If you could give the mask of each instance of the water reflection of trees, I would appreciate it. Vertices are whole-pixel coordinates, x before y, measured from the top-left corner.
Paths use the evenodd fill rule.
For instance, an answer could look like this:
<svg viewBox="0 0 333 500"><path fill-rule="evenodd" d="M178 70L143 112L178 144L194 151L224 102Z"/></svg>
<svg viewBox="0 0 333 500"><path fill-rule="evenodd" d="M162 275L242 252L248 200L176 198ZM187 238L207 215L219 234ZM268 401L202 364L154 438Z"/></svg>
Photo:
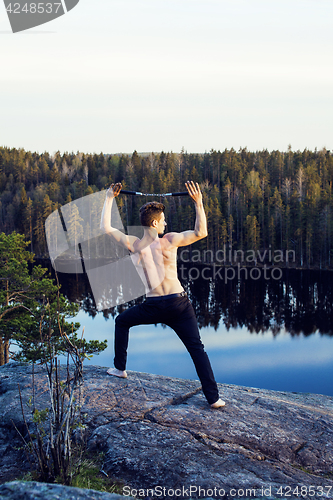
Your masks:
<svg viewBox="0 0 333 500"><path fill-rule="evenodd" d="M306 336L318 331L322 334L332 335L332 322L333 318L331 272L288 270L284 270L281 280L233 280L226 283L220 279L213 282L201 280L192 281L185 285L189 291L198 319L200 326L212 326L216 329L222 320L227 328L245 326L249 331L258 333L271 330L276 336L283 328L293 336L302 334Z"/></svg>
<svg viewBox="0 0 333 500"><path fill-rule="evenodd" d="M332 329L333 311L333 294L330 271L325 271L285 269L280 280L251 279L239 281L235 279L225 283L222 279L210 280L199 279L182 283L192 301L200 327L213 326L216 330L222 322L228 328L245 327L252 333L262 333L271 330L275 336L284 329L294 337L301 334L308 336L317 331L322 334L333 335ZM72 301L80 302L82 310L94 317L97 313L88 279L83 275L59 274L59 279L62 286L62 293ZM103 311L104 318L114 317L120 312L132 305L142 302L143 298L139 298L135 301Z"/></svg>

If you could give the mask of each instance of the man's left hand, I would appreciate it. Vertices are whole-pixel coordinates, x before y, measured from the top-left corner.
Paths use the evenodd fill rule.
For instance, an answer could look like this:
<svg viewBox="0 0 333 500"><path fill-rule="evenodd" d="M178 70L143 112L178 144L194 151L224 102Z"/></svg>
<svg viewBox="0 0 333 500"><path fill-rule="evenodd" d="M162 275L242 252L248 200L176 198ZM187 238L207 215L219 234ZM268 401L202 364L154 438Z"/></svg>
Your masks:
<svg viewBox="0 0 333 500"><path fill-rule="evenodd" d="M185 185L190 196L196 204L198 204L202 203L202 195L199 184L192 181L187 181L185 184Z"/></svg>

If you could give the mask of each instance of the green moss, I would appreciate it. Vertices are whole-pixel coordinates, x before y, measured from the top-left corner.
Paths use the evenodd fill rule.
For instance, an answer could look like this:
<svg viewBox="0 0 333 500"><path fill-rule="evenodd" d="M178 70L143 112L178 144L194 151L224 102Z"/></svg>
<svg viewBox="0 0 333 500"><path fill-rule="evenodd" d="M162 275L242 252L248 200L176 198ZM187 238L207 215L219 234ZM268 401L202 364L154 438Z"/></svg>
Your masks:
<svg viewBox="0 0 333 500"><path fill-rule="evenodd" d="M88 458L86 453L85 456L73 464L73 469L77 472L74 472L72 477L71 486L81 488L91 489L104 492L122 494L124 483L116 478L108 477L106 473L101 471L104 461L104 453L93 455L89 454ZM33 471L25 474L16 479L23 481L40 481L40 479L37 472ZM59 478L55 481L61 485L61 479Z"/></svg>
<svg viewBox="0 0 333 500"><path fill-rule="evenodd" d="M333 477L333 473L329 472L322 474L319 475L314 473L314 472L307 469L299 465L292 464L294 465L292 466L296 469L300 470L305 473L309 474L313 476L322 477L328 479L332 479Z"/></svg>
<svg viewBox="0 0 333 500"><path fill-rule="evenodd" d="M295 467L302 471L308 474L314 475L315 474L311 471L301 466L297 467Z"/></svg>
<svg viewBox="0 0 333 500"><path fill-rule="evenodd" d="M72 480L72 486L82 488L92 489L105 492L122 494L123 484L119 481L112 478L106 476L100 469L100 465L93 460L84 459L81 464L79 470L74 476Z"/></svg>

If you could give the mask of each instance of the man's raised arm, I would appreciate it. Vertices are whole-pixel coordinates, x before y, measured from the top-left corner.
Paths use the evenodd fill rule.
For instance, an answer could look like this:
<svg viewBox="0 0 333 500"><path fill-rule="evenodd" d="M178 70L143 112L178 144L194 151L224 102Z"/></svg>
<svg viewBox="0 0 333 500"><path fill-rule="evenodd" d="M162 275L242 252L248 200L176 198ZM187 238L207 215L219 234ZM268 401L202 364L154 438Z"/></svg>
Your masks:
<svg viewBox="0 0 333 500"><path fill-rule="evenodd" d="M128 249L129 251L134 252L134 248L133 247L134 243L138 238L134 236L129 236L125 234L117 229L111 226L111 213L113 201L116 196L118 196L122 188L121 183L117 183L111 185L107 192L102 213L100 225L100 229L111 236L114 240L122 246Z"/></svg>
<svg viewBox="0 0 333 500"><path fill-rule="evenodd" d="M202 195L199 184L192 181L187 181L185 185L191 198L193 199L195 205L196 215L195 225L194 230L190 230L179 233L168 233L163 237L168 239L171 244L178 247L181 246L185 246L194 243L194 242L204 238L208 235L207 226L207 222L202 199Z"/></svg>

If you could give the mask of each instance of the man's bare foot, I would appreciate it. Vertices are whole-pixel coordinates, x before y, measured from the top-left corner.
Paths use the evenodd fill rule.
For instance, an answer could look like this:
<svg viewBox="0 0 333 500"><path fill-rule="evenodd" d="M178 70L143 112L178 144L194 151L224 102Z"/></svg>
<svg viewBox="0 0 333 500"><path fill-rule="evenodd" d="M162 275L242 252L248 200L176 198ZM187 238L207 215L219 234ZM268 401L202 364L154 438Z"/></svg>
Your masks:
<svg viewBox="0 0 333 500"><path fill-rule="evenodd" d="M107 374L110 375L112 375L121 378L127 378L127 373L126 371L122 371L115 368L110 368L107 370Z"/></svg>
<svg viewBox="0 0 333 500"><path fill-rule="evenodd" d="M215 403L211 404L211 408L217 409L218 408L225 406L226 403L223 400L219 399Z"/></svg>

